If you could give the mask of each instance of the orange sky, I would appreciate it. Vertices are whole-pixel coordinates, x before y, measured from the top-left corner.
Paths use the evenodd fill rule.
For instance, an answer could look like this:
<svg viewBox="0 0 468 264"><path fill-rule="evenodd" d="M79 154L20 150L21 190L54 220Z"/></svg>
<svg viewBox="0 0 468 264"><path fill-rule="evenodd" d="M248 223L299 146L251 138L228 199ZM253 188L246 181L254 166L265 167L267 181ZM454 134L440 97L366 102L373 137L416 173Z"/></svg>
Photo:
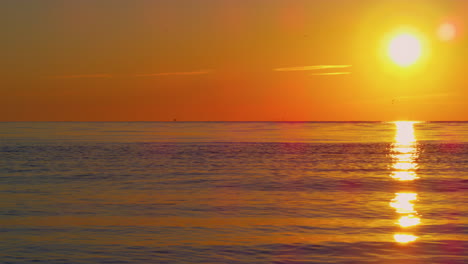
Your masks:
<svg viewBox="0 0 468 264"><path fill-rule="evenodd" d="M220 0L133 0L83 0L77 1L26 0L0 2L0 27L3 34L0 44L0 121L167 121L171 120L204 121L224 120L228 121L369 120L468 120L468 80L465 73L468 55L468 1L462 0L352 0L256 0L242 1ZM395 65L385 54L387 40L402 26L417 31L423 42L423 55L416 64L406 68ZM455 27L455 33L450 39L440 36L439 27L445 23Z"/></svg>

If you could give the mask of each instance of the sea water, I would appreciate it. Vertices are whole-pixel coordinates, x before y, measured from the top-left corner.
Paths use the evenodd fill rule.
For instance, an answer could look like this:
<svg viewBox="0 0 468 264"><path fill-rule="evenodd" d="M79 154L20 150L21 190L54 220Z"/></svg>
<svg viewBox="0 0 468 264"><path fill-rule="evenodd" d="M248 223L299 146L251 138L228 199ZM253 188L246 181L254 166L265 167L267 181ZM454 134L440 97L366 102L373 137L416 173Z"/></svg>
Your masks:
<svg viewBox="0 0 468 264"><path fill-rule="evenodd" d="M0 122L0 263L339 263L468 263L468 198L468 123L458 122L117 122Z"/></svg>

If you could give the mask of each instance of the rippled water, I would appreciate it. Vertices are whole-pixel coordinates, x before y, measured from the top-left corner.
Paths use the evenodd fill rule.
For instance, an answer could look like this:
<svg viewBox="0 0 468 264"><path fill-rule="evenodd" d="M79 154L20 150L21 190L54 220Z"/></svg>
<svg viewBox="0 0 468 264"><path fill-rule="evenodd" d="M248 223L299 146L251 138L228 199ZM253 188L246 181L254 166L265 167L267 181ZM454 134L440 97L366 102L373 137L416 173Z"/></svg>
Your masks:
<svg viewBox="0 0 468 264"><path fill-rule="evenodd" d="M468 263L468 228L467 198L468 178L468 123L377 123L257 123L253 122L211 123L184 122L98 123L0 123L0 263L348 263Z"/></svg>

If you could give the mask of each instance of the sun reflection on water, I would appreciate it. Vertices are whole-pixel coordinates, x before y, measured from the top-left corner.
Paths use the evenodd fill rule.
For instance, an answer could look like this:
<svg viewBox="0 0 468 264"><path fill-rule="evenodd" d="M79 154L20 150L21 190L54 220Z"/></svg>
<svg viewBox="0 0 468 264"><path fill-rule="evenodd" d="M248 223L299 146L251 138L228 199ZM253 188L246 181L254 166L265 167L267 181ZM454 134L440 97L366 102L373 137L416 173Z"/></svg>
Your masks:
<svg viewBox="0 0 468 264"><path fill-rule="evenodd" d="M408 145L412 144L416 142L416 139L414 131L414 127L413 125L419 122L411 121L397 121L396 123L395 121L396 128L396 132L395 141L397 144L404 145Z"/></svg>
<svg viewBox="0 0 468 264"><path fill-rule="evenodd" d="M393 169L391 177L397 180L404 181L409 181L417 179L418 177L415 171L418 169L417 159L418 155L418 151L416 147L416 138L414 130L414 124L418 122L408 121L400 121L395 123L396 129L395 142L392 146L391 152L391 156L394 161L392 165L392 169Z"/></svg>
<svg viewBox="0 0 468 264"><path fill-rule="evenodd" d="M418 237L410 234L394 234L394 240L399 243L407 243L415 241Z"/></svg>
<svg viewBox="0 0 468 264"><path fill-rule="evenodd" d="M400 214L413 214L417 212L414 209L414 204L411 202L417 199L417 194L415 193L396 193L396 195L394 199L390 202L390 206L396 209L396 212Z"/></svg>
<svg viewBox="0 0 468 264"><path fill-rule="evenodd" d="M395 122L396 129L395 142L392 146L391 151L391 156L393 163L391 167L392 171L390 177L401 182L410 182L419 178L416 171L418 167L417 159L419 154L417 147L417 142L414 130L414 124L418 122L406 121ZM421 220L417 212L414 208L414 202L417 201L418 193L408 192L398 192L390 202L390 206L395 209L400 216L396 223L401 229L405 229L411 227L419 225ZM412 234L404 233L396 233L394 236L394 240L399 243L407 243L415 241L418 237Z"/></svg>
<svg viewBox="0 0 468 264"><path fill-rule="evenodd" d="M411 171L393 171L391 177L400 181L411 181L419 178L415 172Z"/></svg>
<svg viewBox="0 0 468 264"><path fill-rule="evenodd" d="M420 218L414 215L404 215L406 216L402 216L398 221L398 224L402 227L407 227L414 226L420 224Z"/></svg>

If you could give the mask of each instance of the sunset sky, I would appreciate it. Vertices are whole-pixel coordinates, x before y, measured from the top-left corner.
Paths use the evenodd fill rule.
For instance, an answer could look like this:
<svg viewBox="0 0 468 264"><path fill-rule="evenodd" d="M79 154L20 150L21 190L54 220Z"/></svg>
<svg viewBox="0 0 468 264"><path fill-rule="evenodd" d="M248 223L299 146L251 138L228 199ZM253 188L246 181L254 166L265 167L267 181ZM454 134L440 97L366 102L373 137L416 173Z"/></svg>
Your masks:
<svg viewBox="0 0 468 264"><path fill-rule="evenodd" d="M2 0L0 4L0 31L2 35L0 46L0 121L170 121L175 118L181 121L258 121L401 120L468 120L468 0L191 0ZM396 56L417 54L400 54L395 39L404 34L414 38L420 46L419 55L411 65L398 65ZM392 43L396 43L397 55L391 55Z"/></svg>

